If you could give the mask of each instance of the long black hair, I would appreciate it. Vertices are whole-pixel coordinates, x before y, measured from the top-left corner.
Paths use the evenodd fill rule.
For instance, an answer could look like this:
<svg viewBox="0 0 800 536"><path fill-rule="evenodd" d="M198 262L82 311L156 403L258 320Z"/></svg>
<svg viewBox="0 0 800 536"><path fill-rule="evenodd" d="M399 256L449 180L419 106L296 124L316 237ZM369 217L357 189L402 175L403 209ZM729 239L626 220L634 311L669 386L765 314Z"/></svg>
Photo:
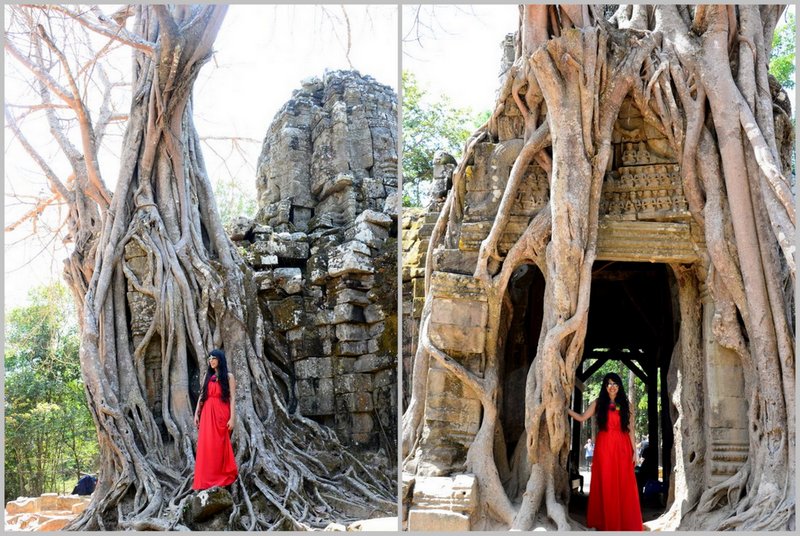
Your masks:
<svg viewBox="0 0 800 536"><path fill-rule="evenodd" d="M596 412L599 430L606 430L609 407L611 401L607 391L607 387L609 380L613 380L618 386L618 391L614 403L620 414L621 427L624 432L629 432L630 410L629 401L625 392L620 376L613 372L605 375L603 378L598 400L596 406Z"/></svg>
<svg viewBox="0 0 800 536"><path fill-rule="evenodd" d="M213 356L218 359L218 365L216 373L216 381L219 382L222 392L222 400L227 403L230 398L230 392L227 362L224 351L219 349L214 349L209 353L209 357ZM207 399L208 385L212 377L215 373L214 369L209 365L205 376L204 383L199 402L203 402Z"/></svg>

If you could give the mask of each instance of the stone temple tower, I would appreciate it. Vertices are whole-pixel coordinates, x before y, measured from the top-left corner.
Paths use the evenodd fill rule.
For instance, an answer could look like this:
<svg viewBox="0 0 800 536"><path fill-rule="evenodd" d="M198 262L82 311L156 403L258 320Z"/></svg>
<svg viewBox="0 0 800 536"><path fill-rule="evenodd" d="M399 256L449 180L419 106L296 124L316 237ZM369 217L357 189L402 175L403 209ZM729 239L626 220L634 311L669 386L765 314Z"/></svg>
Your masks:
<svg viewBox="0 0 800 536"><path fill-rule="evenodd" d="M257 170L258 211L255 221L241 219L231 228L232 238L242 247L259 283L257 294L271 329L266 350L279 360L289 396L301 414L334 428L342 441L370 451L381 447L394 459L397 427L397 284L397 98L392 89L354 71L332 71L319 78L308 78L276 115L264 139Z"/></svg>

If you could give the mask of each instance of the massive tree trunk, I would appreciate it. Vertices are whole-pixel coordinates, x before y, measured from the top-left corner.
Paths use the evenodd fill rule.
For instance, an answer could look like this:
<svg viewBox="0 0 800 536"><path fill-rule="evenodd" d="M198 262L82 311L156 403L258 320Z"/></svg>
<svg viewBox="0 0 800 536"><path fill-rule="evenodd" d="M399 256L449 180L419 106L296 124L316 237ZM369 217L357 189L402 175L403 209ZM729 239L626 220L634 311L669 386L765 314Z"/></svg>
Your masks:
<svg viewBox="0 0 800 536"><path fill-rule="evenodd" d="M610 154L613 126L627 95L645 119L660 131L679 160L684 192L692 217L704 233L709 255L696 268L673 266L680 287L682 322L700 322L700 316L687 299L698 296L696 277L704 277L716 307L714 338L740 356L749 399L751 443L747 462L738 474L715 488L705 489L700 455L704 446L701 432L677 450L681 494L662 524L666 527L773 529L794 527L794 347L792 290L795 279L794 244L795 216L788 169L780 169L785 140L776 140L767 65L772 34L782 6L622 6L607 22L600 11L586 6L527 6L521 7L516 60L502 89L492 118L472 136L427 250L429 266L438 247L455 248L464 206L465 164L475 158L474 139L498 143L498 122L512 98L524 120L523 144L500 140L499 147L514 147L511 170L491 231L481 245L474 277L483 283L489 307L484 378L473 377L431 342L428 303L423 313L415 375L426 372L430 355L478 394L483 406L481 426L467 456L467 469L477 476L485 511L506 526L524 531L542 523L563 530L572 526L567 517L566 457L571 444L566 413L582 354L587 325L592 266L596 257L600 198ZM503 490L496 452L498 337L501 313L511 274L523 264L536 264L546 279L543 322L536 357L530 368L525 391L525 434L512 460L513 482ZM527 167L535 161L549 176L549 201L503 258L498 247ZM421 431L426 385L415 377L410 405L404 417L404 451L409 457ZM700 371L699 326L681 326L679 361L683 376ZM702 409L694 402L701 393L694 386L674 395L683 423L702 424Z"/></svg>
<svg viewBox="0 0 800 536"><path fill-rule="evenodd" d="M197 434L193 414L209 350L223 347L237 381L237 418L232 438L240 475L232 487L234 506L224 526L229 529L303 529L395 512L394 484L388 476L367 469L340 444L332 431L285 408L286 376L276 364L277 349L265 347L265 335L270 329L260 311L252 275L223 230L192 119L192 88L202 66L209 58L227 6L134 6L134 13L121 11L122 20L135 13L136 25L131 33L107 18L96 21L65 8L54 8L95 30L109 32L133 46L132 101L120 159L120 172L113 195L104 188L96 163L98 138L77 91L65 92L69 106L77 111L82 133L82 155L72 150L71 159L79 186L68 192L54 177L51 182L71 205L70 224L76 244L64 272L82 311L80 361L89 404L97 428L101 460L98 484L89 508L70 524L70 529L175 529L184 525L184 505L190 496ZM59 87L42 74L44 97ZM45 43L55 52L59 48L48 38Z"/></svg>

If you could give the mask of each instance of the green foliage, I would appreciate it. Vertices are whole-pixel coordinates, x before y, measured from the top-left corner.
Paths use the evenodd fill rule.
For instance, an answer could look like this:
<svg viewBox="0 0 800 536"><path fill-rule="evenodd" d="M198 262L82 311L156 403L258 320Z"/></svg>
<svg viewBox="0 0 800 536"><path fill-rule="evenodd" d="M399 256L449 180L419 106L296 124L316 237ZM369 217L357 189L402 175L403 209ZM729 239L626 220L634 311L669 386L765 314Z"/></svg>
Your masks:
<svg viewBox="0 0 800 536"><path fill-rule="evenodd" d="M403 106L403 206L424 206L427 195L427 183L433 179L432 159L437 151L445 151L458 159L465 143L474 128L482 124L481 119L486 113L477 116L468 108L458 108L452 105L449 99L443 95L436 99L430 98L425 90L421 88L415 76L411 72L403 71L402 76Z"/></svg>
<svg viewBox="0 0 800 536"><path fill-rule="evenodd" d="M248 191L240 185L232 175L229 179L221 179L216 181L213 186L215 198L220 215L221 220L223 225L226 225L235 219L241 216L252 218L255 216L257 209L257 202L253 193Z"/></svg>
<svg viewBox="0 0 800 536"><path fill-rule="evenodd" d="M98 448L94 424L88 409L81 378L78 353L79 345L77 318L71 298L63 285L56 283L31 290L28 305L12 309L6 314L5 393L5 488L7 498L12 499L18 496L36 496L46 492L70 492L82 472L97 472Z"/></svg>
<svg viewBox="0 0 800 536"><path fill-rule="evenodd" d="M773 35L772 48L769 65L769 71L785 89L790 89L795 87L794 72L795 74L796 28L796 21L794 13L788 12L786 15L786 23L777 27Z"/></svg>
<svg viewBox="0 0 800 536"><path fill-rule="evenodd" d="M479 127L485 123L490 119L492 114L492 110L486 109L479 113L475 117L475 121L476 127Z"/></svg>

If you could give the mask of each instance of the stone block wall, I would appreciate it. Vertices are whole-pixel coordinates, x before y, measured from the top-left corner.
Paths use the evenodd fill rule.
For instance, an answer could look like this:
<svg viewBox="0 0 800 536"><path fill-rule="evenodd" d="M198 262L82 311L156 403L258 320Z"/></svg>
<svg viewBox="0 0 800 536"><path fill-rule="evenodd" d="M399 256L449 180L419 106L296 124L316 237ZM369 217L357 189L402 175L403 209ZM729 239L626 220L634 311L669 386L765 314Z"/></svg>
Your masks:
<svg viewBox="0 0 800 536"><path fill-rule="evenodd" d="M452 185L452 176L456 165L453 157L445 153L436 154L434 162L433 179L430 202L426 208L404 208L402 219L402 306L403 322L402 345L403 367L403 407L407 405L411 390L410 382L413 369L413 358L417 349L419 327L425 296L424 288L425 266L428 244L448 191Z"/></svg>
<svg viewBox="0 0 800 536"><path fill-rule="evenodd" d="M415 532L470 531L475 520L479 499L477 482L474 476L469 474L462 474L454 477L413 477L403 482L413 506L404 513L404 529Z"/></svg>
<svg viewBox="0 0 800 536"><path fill-rule="evenodd" d="M445 476L463 468L467 451L479 429L482 409L482 405L476 394L436 361L431 360L427 381L427 392L422 434L416 459L415 474L422 476ZM484 376L484 351L488 313L487 297L481 284L471 276L437 271L433 271L429 291L432 300L430 324L430 341L478 377Z"/></svg>
<svg viewBox="0 0 800 536"><path fill-rule="evenodd" d="M286 359L285 365L292 376L299 412L335 429L343 442L369 449L388 445L388 453L394 453L397 429L397 150L397 97L390 88L352 71L333 71L321 78L307 79L275 116L264 141L257 171L258 211L255 220L240 219L231 226L230 235L254 271L263 312L272 331L267 338Z"/></svg>

